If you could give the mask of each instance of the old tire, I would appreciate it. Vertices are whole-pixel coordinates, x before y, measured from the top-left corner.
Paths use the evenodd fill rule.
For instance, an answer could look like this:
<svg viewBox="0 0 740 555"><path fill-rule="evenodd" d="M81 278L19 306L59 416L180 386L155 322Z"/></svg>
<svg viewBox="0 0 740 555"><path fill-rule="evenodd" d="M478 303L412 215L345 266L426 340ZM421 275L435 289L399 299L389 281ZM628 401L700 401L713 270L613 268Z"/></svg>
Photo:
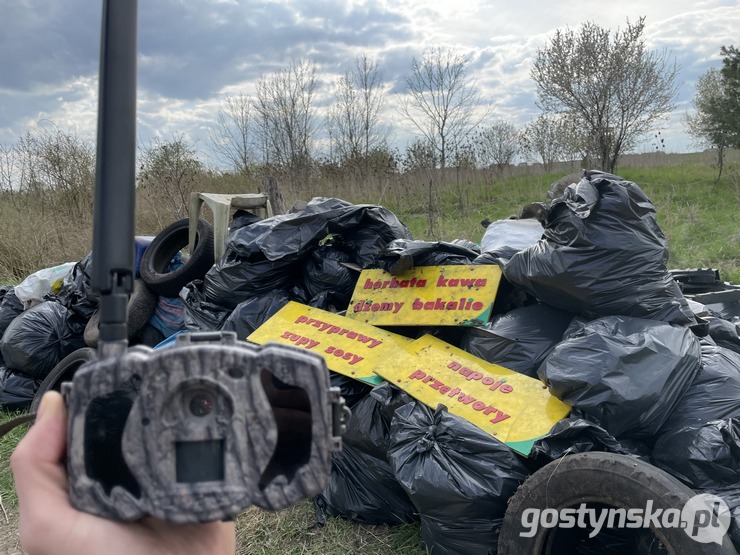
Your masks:
<svg viewBox="0 0 740 555"><path fill-rule="evenodd" d="M597 452L590 452L565 456L543 467L526 480L510 499L499 537L498 555L549 555L577 553L573 528L545 528L540 525L532 537L522 537L519 533L532 531L532 526L523 526L525 515L527 509L551 509L578 508L582 503L599 508L645 509L648 500L652 500L654 510L681 509L696 493L668 474L654 466L629 456ZM638 554L659 552L677 555L738 555L726 533L721 545L714 543L700 543L692 538L680 527L658 528L652 527L648 529L614 531L635 534L636 544L629 552ZM650 538L638 537L638 532Z"/></svg>
<svg viewBox="0 0 740 555"><path fill-rule="evenodd" d="M51 371L42 382L35 394L30 407L30 412L36 412L40 404L42 396L49 390L60 391L62 382L71 381L75 373L81 365L96 358L96 350L88 347L84 347L73 352L60 361Z"/></svg>
<svg viewBox="0 0 740 555"><path fill-rule="evenodd" d="M158 296L143 280L139 279L134 281L133 290L129 298L127 306L127 323L128 339L129 343L135 342L138 333L150 320L156 309L158 301ZM100 334L99 329L99 310L96 310L91 317L85 328L83 336L85 343L88 347L97 348Z"/></svg>
<svg viewBox="0 0 740 555"><path fill-rule="evenodd" d="M165 271L175 255L189 244L189 218L184 218L173 223L158 234L152 241L143 254L140 264L140 274L145 283L159 295L167 297L177 297L182 287L194 280L203 278L214 263L213 239L213 227L204 220L198 220L198 224L194 249L181 267L169 272Z"/></svg>

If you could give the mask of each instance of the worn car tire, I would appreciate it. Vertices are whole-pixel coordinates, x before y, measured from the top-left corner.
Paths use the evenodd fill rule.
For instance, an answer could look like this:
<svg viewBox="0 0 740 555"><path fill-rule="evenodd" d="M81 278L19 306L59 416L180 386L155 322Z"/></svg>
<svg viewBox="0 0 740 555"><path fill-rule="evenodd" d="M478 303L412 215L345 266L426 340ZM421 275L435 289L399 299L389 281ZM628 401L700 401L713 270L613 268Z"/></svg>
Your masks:
<svg viewBox="0 0 740 555"><path fill-rule="evenodd" d="M140 264L140 273L142 278L149 287L161 296L170 297L177 297L182 287L194 280L203 278L214 263L213 236L213 227L204 220L198 220L198 224L194 249L182 266L170 272L165 271L175 255L189 244L189 219L185 218L174 222L158 234L149 245L142 256Z"/></svg>
<svg viewBox="0 0 740 555"><path fill-rule="evenodd" d="M127 323L128 339L129 343L135 342L138 333L149 321L156 309L158 301L158 296L143 280L139 279L134 281L133 290L129 298L127 306ZM100 334L99 329L99 309L93 313L84 330L83 339L88 347L97 348Z"/></svg>
<svg viewBox="0 0 740 555"><path fill-rule="evenodd" d="M612 508L645 508L647 500L652 500L654 509L681 509L696 493L667 473L650 464L629 456L598 452L590 452L565 456L550 463L530 476L510 499L500 533L498 547L498 555L547 555L571 552L557 536L562 529L539 526L532 537L519 536L525 529L522 524L523 514L527 509L552 509L577 508L583 503ZM651 527L649 536L659 539L664 553L679 555L738 555L726 533L721 545L714 543L700 543L691 538L681 527L655 529Z"/></svg>
<svg viewBox="0 0 740 555"><path fill-rule="evenodd" d="M96 358L96 350L88 347L84 347L73 352L60 361L45 378L37 390L30 406L30 412L36 412L45 393L52 390L56 391L60 391L62 382L71 381L75 373L81 365Z"/></svg>

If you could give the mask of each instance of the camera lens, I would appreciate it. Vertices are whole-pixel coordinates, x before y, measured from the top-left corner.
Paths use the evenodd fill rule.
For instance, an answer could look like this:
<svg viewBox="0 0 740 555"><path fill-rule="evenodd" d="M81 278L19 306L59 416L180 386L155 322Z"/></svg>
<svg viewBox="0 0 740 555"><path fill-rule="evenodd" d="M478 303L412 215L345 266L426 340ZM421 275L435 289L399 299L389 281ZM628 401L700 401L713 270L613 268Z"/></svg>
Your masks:
<svg viewBox="0 0 740 555"><path fill-rule="evenodd" d="M198 417L203 417L211 413L214 407L214 399L209 393L199 392L192 397L189 403L189 408L192 414Z"/></svg>

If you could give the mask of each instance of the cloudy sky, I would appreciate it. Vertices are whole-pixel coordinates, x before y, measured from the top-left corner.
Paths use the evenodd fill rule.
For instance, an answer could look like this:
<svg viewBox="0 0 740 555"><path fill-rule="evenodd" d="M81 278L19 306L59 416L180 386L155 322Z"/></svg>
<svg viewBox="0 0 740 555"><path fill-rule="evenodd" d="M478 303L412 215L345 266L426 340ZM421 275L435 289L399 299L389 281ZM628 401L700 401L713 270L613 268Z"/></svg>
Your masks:
<svg viewBox="0 0 740 555"><path fill-rule="evenodd" d="M396 144L403 149L411 135L396 106L404 75L408 73L412 57L420 57L426 47L451 47L471 57L471 73L485 95L493 100L495 117L521 126L537 115L535 88L529 76L532 59L559 28L577 29L585 20L613 30L646 16L645 38L651 49L670 52L679 66L679 93L675 112L659 127L669 153L693 150L680 121L690 107L697 77L720 62L719 48L723 45L740 45L740 5L737 0L625 0L609 3L578 0L304 0L140 0L139 7L138 141L145 145L154 137L186 136L206 157L208 149L207 132L224 97L237 93L254 94L255 84L265 73L285 67L291 58L309 59L319 64L322 76L320 93L327 100L338 73L351 69L357 56L363 53L378 62L387 90L384 120L393 127ZM101 2L97 0L0 0L0 146L14 145L28 129L51 122L88 140L95 136ZM652 150L654 139L648 136L637 152Z"/></svg>

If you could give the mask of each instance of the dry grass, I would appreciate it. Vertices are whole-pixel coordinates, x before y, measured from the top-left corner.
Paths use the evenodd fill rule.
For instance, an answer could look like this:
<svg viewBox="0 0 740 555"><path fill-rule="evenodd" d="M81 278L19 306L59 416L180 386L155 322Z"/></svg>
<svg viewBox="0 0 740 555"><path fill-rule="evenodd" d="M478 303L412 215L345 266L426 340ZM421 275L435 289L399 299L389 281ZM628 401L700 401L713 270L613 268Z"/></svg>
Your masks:
<svg viewBox="0 0 740 555"><path fill-rule="evenodd" d="M317 190L321 196L342 198L355 203L381 204L393 211L409 226L416 238L434 240L468 239L477 242L482 235L481 220L503 218L516 214L523 204L544 200L550 183L577 169L571 164L562 164L553 172L545 175L538 166L513 167L500 174L490 170L449 169L445 173L422 171L404 174L379 172L361 180L354 171L317 170L310 183L296 190L283 185L282 192L287 208L298 200L308 200ZM730 220L740 187L740 151L730 151L724 178L716 185L713 153L675 154L652 153L624 158L620 173L643 187L657 206L660 220L680 263L692 266L717 264L727 266L725 273L740 277L737 261L733 261L734 244L729 239L736 236L737 228ZM81 259L91 250L92 206L82 207L71 214L65 196L56 199L47 192L0 192L0 283L16 282L39 269ZM158 189L138 190L136 232L141 235L154 235L173 221L187 215L184 208L164 201L173 193L164 184ZM260 174L249 177L202 172L177 195L186 195L191 191L207 191L217 193L257 192L263 188ZM725 226L731 237L721 245L714 236L718 226ZM682 231L689 223L699 234ZM203 210L204 217L210 218L209 210ZM691 256L697 257L692 265Z"/></svg>
<svg viewBox="0 0 740 555"><path fill-rule="evenodd" d="M237 521L237 555L345 555L349 553L368 555L422 555L426 552L419 548L420 536L418 525L411 524L394 527L360 525L337 519L328 519L324 527L317 527L312 502L305 501L285 510L273 513L251 508L241 515Z"/></svg>

